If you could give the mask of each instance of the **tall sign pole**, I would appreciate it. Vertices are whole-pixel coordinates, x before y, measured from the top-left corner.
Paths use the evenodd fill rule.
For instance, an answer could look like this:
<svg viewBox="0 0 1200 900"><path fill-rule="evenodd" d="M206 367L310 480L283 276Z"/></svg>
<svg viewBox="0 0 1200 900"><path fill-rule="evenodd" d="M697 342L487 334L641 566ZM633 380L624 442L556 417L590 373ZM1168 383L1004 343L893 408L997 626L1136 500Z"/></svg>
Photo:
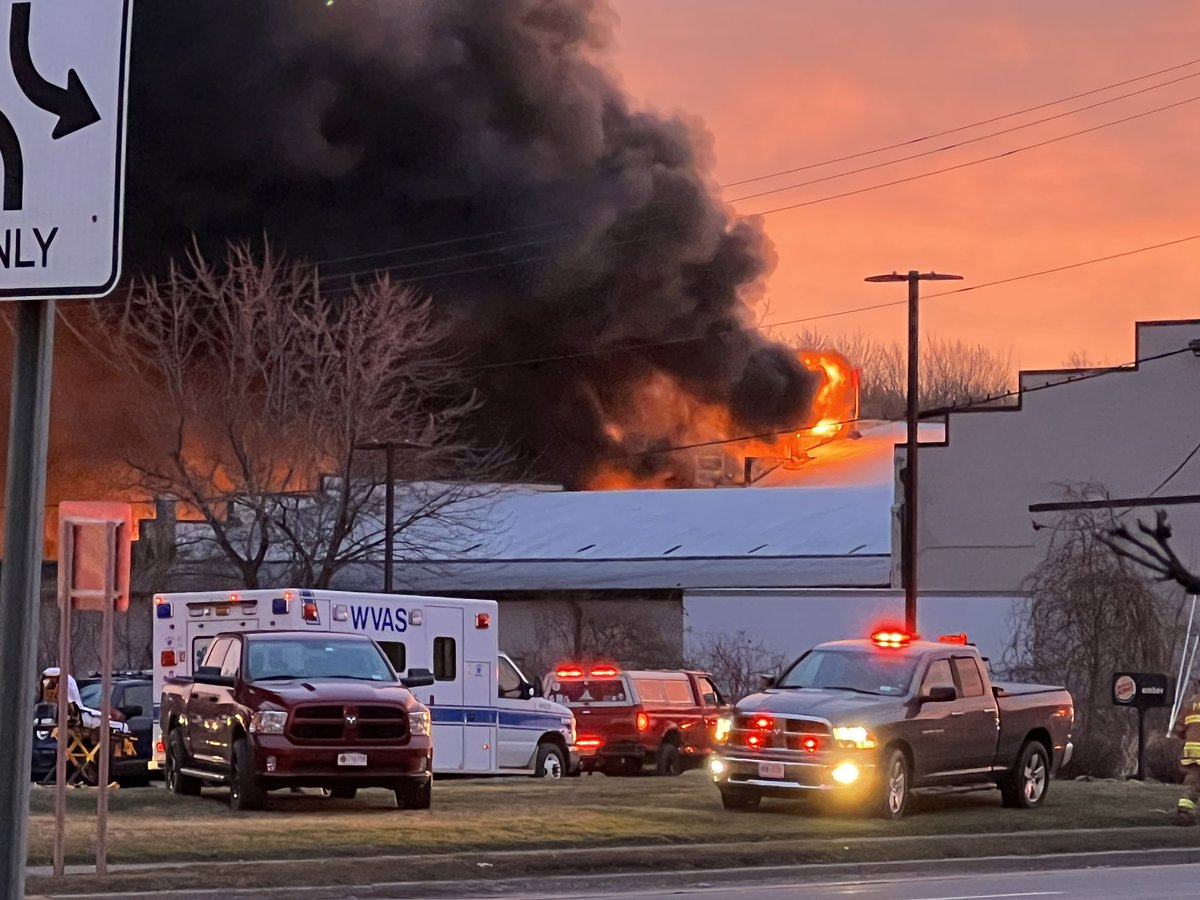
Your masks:
<svg viewBox="0 0 1200 900"><path fill-rule="evenodd" d="M962 276L930 272L925 274L912 269L905 276L896 272L865 278L866 282L907 282L908 332L906 405L906 448L904 490L904 522L902 546L902 580L905 593L905 622L907 631L914 634L917 629L918 578L917 573L918 545L918 483L919 455L918 451L919 387L919 282L925 280L961 280Z"/></svg>
<svg viewBox="0 0 1200 900"><path fill-rule="evenodd" d="M128 46L131 0L57 0L52 4L18 0L0 0L0 29L7 29L7 60L0 61L0 300L18 300L6 482L3 567L0 571L0 791L0 821L5 823L7 840L0 842L0 896L19 899L24 893L35 671L43 543L43 520L55 298L100 297L110 292L119 278L123 207Z"/></svg>

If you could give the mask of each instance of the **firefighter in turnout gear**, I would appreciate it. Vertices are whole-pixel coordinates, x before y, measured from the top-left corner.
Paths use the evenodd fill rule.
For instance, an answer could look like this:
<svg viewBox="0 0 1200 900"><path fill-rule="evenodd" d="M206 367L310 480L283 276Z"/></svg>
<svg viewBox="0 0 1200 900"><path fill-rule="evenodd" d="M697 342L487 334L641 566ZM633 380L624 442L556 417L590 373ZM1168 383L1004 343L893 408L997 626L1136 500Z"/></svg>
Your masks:
<svg viewBox="0 0 1200 900"><path fill-rule="evenodd" d="M1180 761L1184 771L1185 794L1178 802L1176 814L1176 824L1190 826L1197 823L1197 803L1200 798L1200 692L1191 696L1182 707L1174 732L1176 736L1183 739L1184 743Z"/></svg>

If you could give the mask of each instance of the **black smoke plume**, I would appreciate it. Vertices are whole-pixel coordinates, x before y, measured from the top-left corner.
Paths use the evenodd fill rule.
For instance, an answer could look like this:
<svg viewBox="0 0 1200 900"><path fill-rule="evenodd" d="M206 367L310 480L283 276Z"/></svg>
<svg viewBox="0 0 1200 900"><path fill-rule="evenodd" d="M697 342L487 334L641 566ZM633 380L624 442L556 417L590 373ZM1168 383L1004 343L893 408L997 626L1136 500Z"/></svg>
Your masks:
<svg viewBox="0 0 1200 900"><path fill-rule="evenodd" d="M481 437L512 441L542 475L578 484L602 460L624 449L604 428L607 415L647 373L667 372L696 400L728 407L735 427L751 434L796 425L805 417L814 381L793 356L751 331L741 297L754 290L773 263L772 249L757 223L732 220L710 185L704 137L685 122L634 110L602 58L616 19L597 0L148 0L135 4L128 168L127 270L153 274L194 235L214 254L226 238L269 235L293 253L321 263L322 282L330 291L348 285L350 274L384 267L432 292L442 313L452 318L488 404ZM511 361L564 356L570 359L506 366Z"/></svg>

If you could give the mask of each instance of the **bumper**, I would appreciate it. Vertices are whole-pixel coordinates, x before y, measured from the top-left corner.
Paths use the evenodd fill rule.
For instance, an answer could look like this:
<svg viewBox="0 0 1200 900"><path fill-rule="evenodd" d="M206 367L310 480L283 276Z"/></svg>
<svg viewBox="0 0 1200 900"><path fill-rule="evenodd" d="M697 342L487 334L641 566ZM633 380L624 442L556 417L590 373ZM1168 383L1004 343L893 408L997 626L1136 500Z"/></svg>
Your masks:
<svg viewBox="0 0 1200 900"><path fill-rule="evenodd" d="M715 753L709 761L708 770L713 782L719 786L750 789L763 796L795 797L818 793L824 793L859 796L871 789L876 779L876 763L874 757L860 756L852 752L816 759L794 760L735 754Z"/></svg>
<svg viewBox="0 0 1200 900"><path fill-rule="evenodd" d="M335 744L323 745L296 745L282 735L256 735L254 741L255 767L266 786L324 786L334 782L353 784L362 787L374 786L391 787L403 782L426 782L432 776L432 743L428 736L412 736L404 746ZM339 756L360 755L366 758L365 765L349 765L339 762Z"/></svg>

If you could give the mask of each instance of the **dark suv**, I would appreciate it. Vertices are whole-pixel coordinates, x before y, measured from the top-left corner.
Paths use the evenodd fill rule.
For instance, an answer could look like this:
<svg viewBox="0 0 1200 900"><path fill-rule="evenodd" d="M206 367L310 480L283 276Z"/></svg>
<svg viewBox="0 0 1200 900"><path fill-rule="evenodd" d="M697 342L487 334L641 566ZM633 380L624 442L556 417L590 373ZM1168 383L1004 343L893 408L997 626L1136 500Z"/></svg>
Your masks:
<svg viewBox="0 0 1200 900"><path fill-rule="evenodd" d="M113 675L111 709L122 714L135 740L136 758L112 760L111 774L117 780L124 784L143 783L149 779L152 756L152 730L155 717L152 678L140 675ZM32 755L32 778L37 781L53 780L57 753L57 739L52 735L58 708L53 704L40 703L35 706L33 751ZM79 679L80 697L85 707L100 709L102 688L99 674Z"/></svg>

